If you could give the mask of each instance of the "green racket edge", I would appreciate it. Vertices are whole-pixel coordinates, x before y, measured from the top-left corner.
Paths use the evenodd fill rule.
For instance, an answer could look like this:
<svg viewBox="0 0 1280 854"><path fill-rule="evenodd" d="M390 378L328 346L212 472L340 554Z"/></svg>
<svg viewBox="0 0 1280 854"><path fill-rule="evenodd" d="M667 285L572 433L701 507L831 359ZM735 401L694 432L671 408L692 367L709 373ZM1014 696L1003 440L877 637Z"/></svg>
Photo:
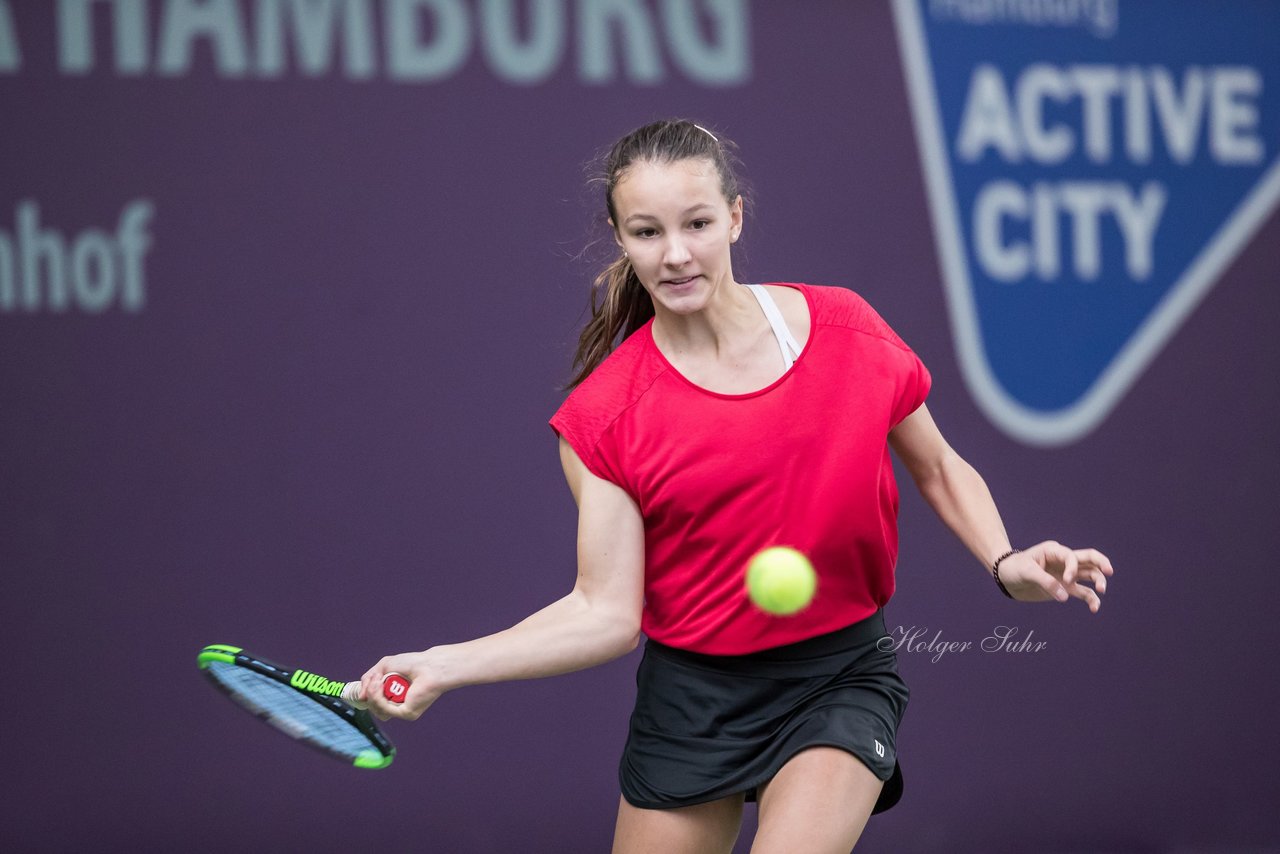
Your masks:
<svg viewBox="0 0 1280 854"><path fill-rule="evenodd" d="M237 656L243 651L243 648L220 644L212 644L205 647L198 655L197 662L199 669L207 669L210 664L216 662L235 665ZM394 748L391 755L384 755L378 751L370 749L361 752L353 760L353 766L358 768L374 770L385 768L391 764L394 758Z"/></svg>

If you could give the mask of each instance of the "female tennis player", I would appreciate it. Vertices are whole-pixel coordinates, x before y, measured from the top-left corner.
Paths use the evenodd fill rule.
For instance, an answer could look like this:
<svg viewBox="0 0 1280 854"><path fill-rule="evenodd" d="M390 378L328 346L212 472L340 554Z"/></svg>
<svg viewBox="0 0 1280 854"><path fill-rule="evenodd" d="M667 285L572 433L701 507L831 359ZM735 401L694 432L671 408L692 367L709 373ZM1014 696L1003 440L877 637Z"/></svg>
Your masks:
<svg viewBox="0 0 1280 854"><path fill-rule="evenodd" d="M862 298L847 289L799 284L739 285L730 253L744 226L743 204L727 143L688 121L663 121L640 128L614 144L603 170L604 199L619 256L597 279L590 320L580 339L572 391L551 422L579 514L577 583L571 593L506 631L472 641L384 658L363 676L362 692L381 716L416 719L445 691L467 685L554 675L592 666L626 654L647 636L630 730L620 765L621 796L614 840L615 852L713 852L733 849L746 800L759 801L755 852L847 852L853 848L871 814L891 807L902 791L895 735L908 698L880 612L894 590L897 497L888 449L895 450L928 503L994 578L992 589L1023 601L1079 599L1096 613L1113 567L1100 552L1046 541L1016 552L981 476L947 444L924 405L931 378L924 365ZM808 554L818 574L817 595L807 609L788 618L755 609L744 591L744 570L754 553L779 544ZM413 680L403 707L386 703L377 687L392 670Z"/></svg>

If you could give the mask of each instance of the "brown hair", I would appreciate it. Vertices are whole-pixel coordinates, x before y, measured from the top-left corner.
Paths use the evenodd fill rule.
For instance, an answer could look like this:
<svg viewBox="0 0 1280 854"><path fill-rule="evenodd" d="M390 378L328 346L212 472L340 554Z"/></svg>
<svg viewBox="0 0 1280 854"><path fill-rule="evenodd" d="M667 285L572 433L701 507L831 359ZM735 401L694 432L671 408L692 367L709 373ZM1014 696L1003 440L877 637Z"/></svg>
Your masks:
<svg viewBox="0 0 1280 854"><path fill-rule="evenodd" d="M706 159L713 164L719 176L723 195L731 203L740 193L738 178L735 173L732 143L716 136L701 126L686 120L663 120L638 128L617 141L608 152L593 182L603 184L606 209L611 222L617 221L613 192L629 167L636 162L671 163L689 159ZM591 317L581 333L573 363L577 371L566 388L572 389L578 385L624 340L655 315L652 300L636 276L626 255L622 253L595 277L589 300Z"/></svg>

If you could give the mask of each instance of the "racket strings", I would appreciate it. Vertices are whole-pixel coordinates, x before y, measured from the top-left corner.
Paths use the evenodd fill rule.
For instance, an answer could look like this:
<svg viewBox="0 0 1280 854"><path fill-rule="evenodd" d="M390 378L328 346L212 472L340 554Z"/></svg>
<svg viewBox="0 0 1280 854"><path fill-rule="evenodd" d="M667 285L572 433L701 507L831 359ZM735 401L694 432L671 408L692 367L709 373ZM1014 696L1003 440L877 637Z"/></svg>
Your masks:
<svg viewBox="0 0 1280 854"><path fill-rule="evenodd" d="M205 671L234 699L250 711L287 734L330 752L352 759L370 750L378 750L378 746L355 726L349 718L272 679L240 666L213 661Z"/></svg>

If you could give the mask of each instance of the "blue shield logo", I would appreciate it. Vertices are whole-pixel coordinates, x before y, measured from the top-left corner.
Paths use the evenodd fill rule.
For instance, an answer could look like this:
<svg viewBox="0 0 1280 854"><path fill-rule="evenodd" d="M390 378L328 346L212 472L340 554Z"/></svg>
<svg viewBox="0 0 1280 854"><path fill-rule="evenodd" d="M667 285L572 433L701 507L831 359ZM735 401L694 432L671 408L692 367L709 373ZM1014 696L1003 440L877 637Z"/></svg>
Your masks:
<svg viewBox="0 0 1280 854"><path fill-rule="evenodd" d="M1213 5L1194 0L894 0L894 10L952 324L964 376L979 406L1001 430L1027 444L1053 446L1074 442L1098 426L1265 221L1280 199L1280 4L1267 0Z"/></svg>

